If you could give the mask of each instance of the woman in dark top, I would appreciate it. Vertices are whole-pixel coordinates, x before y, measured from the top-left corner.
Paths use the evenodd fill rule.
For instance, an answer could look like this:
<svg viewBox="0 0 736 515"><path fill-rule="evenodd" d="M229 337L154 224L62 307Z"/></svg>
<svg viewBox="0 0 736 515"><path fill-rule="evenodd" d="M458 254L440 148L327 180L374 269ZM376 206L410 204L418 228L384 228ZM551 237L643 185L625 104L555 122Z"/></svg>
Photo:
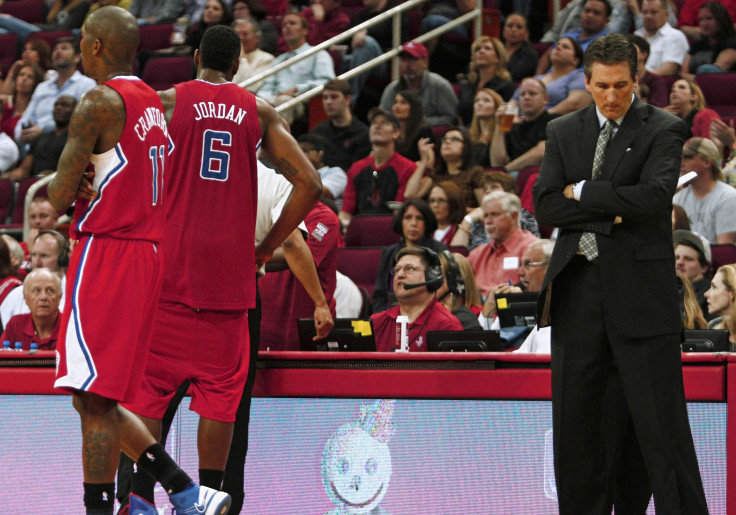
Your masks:
<svg viewBox="0 0 736 515"><path fill-rule="evenodd" d="M428 138L434 143L434 139L431 128L425 123L421 98L416 94L408 90L402 90L396 94L392 108L392 112L399 122L400 126L400 136L396 144L396 152L413 161L420 161L420 156L418 146L419 139Z"/></svg>
<svg viewBox="0 0 736 515"><path fill-rule="evenodd" d="M508 59L507 68L511 76L512 81L518 83L524 78L534 76L537 65L539 59L539 55L529 40L529 34L526 17L519 13L510 13L506 19L503 30L503 38Z"/></svg>
<svg viewBox="0 0 736 515"><path fill-rule="evenodd" d="M479 89L487 88L498 92L505 101L511 98L516 88L511 81L511 76L506 67L507 58L506 51L499 39L481 35L471 46L471 59L468 76L461 81L461 88L459 94L458 113L465 125L470 123L472 117L474 97Z"/></svg>
<svg viewBox="0 0 736 515"><path fill-rule="evenodd" d="M204 8L202 15L201 22L193 28L186 38L185 44L191 48L190 52L193 56L195 50L197 50L206 29L215 25L230 25L233 20L232 13L228 4L221 0L208 0Z"/></svg>
<svg viewBox="0 0 736 515"><path fill-rule="evenodd" d="M465 257L460 254L442 251L439 256L445 281L437 292L438 299L461 323L464 330L483 330L478 320L478 316L482 310L482 305L479 291L476 284L474 271Z"/></svg>
<svg viewBox="0 0 736 515"><path fill-rule="evenodd" d="M736 67L736 44L734 26L729 14L725 7L717 2L707 2L700 7L699 14L699 25L701 37L693 42L683 63L681 76L685 78L692 78L694 74L705 73L722 73L734 71Z"/></svg>
<svg viewBox="0 0 736 515"><path fill-rule="evenodd" d="M468 130L472 143L473 149L473 158L476 164L482 167L491 167L490 154L490 145L495 127L496 119L495 113L498 108L503 102L501 96L493 90L483 88L477 92L474 103L473 116L470 124Z"/></svg>
<svg viewBox="0 0 736 515"><path fill-rule="evenodd" d="M466 208L471 209L479 206L474 190L480 187L478 181L483 172L482 168L476 165L473 156L473 145L468 131L462 127L450 127L444 134L442 139L436 168L432 176L434 183L448 180L453 182L461 188Z"/></svg>
<svg viewBox="0 0 736 515"><path fill-rule="evenodd" d="M397 244L384 247L380 260L378 272L372 299L372 309L373 313L386 310L393 304L395 299L392 289L391 267L395 254L402 248L406 246L421 246L429 248L437 252L447 248L445 245L433 239L433 234L437 227L437 221L428 204L419 198L413 198L405 201L394 215L393 231L403 237Z"/></svg>

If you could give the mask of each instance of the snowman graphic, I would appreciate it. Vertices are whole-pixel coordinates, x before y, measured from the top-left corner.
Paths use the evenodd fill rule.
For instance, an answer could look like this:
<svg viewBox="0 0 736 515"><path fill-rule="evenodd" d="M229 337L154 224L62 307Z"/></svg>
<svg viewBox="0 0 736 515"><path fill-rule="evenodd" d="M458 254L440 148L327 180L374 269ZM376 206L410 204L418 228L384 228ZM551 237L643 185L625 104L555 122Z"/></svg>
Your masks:
<svg viewBox="0 0 736 515"><path fill-rule="evenodd" d="M379 506L388 488L392 470L391 457L388 442L395 432L395 426L391 421L395 400L381 399L369 405L362 405L359 421L342 425L328 440L323 452L321 469L323 484L328 496L335 506L327 515L351 515L355 514L388 515L389 512Z"/></svg>

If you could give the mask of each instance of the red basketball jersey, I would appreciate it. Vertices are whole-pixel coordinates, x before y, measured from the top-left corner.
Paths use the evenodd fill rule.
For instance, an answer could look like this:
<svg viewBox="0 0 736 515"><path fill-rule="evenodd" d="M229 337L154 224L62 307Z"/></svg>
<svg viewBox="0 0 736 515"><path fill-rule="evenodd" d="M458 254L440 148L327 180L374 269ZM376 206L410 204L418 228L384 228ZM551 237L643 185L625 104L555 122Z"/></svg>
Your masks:
<svg viewBox="0 0 736 515"><path fill-rule="evenodd" d="M167 172L167 197L172 200L166 206L166 231L162 243L165 267L161 300L180 302L195 308L225 310L255 307L255 252L254 245L257 198L256 150L261 136L255 96L233 83L213 84L199 79L176 85L176 103L169 129L175 145Z"/></svg>
<svg viewBox="0 0 736 515"><path fill-rule="evenodd" d="M136 77L114 77L105 84L119 93L125 103L126 123L118 144L107 152L90 156L90 164L95 173L94 182L97 197L91 201L80 199L76 201L73 223L71 229L72 237L78 239L84 234L159 242L163 235L165 216L163 208L163 189L165 164L170 150L170 143L162 105L157 93Z"/></svg>

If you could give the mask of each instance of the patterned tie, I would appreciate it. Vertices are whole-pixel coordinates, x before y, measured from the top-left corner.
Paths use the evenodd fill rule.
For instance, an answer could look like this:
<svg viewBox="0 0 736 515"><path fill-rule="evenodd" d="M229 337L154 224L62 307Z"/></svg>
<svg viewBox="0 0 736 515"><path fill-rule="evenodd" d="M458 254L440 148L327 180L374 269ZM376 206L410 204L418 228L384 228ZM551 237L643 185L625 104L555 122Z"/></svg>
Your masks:
<svg viewBox="0 0 736 515"><path fill-rule="evenodd" d="M605 151L612 137L617 126L616 122L607 119L603 128L600 132L596 147L595 152L592 170L592 180L596 180L599 176L605 156ZM598 251L596 239L594 234L590 232L586 232L582 234L579 243L579 248L588 260L591 261L598 257Z"/></svg>

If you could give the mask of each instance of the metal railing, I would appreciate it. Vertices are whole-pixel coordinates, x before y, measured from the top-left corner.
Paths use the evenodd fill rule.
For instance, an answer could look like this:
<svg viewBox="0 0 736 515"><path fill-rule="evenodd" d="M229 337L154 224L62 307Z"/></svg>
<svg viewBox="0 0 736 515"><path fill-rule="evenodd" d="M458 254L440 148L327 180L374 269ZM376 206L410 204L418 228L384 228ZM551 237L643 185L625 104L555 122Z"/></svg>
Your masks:
<svg viewBox="0 0 736 515"><path fill-rule="evenodd" d="M426 2L428 0L409 0L336 36L309 49L238 84L244 88L260 81L296 63L351 37L356 33L392 18L392 43L393 49L374 59L336 77L342 79L348 79L374 68L398 55L400 51L401 14ZM475 9L445 24L419 36L413 40L420 43L433 39L473 19L475 28L475 34L481 34L482 0L475 0ZM283 112L321 93L323 86L317 86L282 104L275 108L277 112ZM398 62L394 61L392 71L392 77L398 77Z"/></svg>

